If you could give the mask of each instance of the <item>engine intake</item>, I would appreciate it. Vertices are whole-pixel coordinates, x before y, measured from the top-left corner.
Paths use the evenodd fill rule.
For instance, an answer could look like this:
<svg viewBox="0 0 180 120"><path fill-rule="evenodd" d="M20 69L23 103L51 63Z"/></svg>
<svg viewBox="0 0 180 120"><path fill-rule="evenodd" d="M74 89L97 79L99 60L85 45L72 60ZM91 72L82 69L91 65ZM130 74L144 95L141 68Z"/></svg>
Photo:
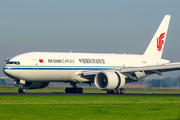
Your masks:
<svg viewBox="0 0 180 120"><path fill-rule="evenodd" d="M110 90L118 88L122 88L125 84L125 78L122 74L118 72L108 71L102 71L97 74L96 75L94 79L94 82L97 88L103 90Z"/></svg>

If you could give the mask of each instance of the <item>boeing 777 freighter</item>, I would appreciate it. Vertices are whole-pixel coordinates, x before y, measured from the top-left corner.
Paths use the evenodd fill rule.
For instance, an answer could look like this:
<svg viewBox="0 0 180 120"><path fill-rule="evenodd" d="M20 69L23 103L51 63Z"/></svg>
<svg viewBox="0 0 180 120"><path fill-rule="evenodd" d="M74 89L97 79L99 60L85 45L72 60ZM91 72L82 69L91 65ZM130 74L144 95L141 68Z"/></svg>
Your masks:
<svg viewBox="0 0 180 120"><path fill-rule="evenodd" d="M161 59L166 38L170 19L170 15L165 15L165 16L146 50L143 55L129 54L109 54L87 53L78 53L46 52L31 52L18 55L8 60L6 64L3 69L4 73L8 76L14 79L17 84L21 87L18 90L19 93L25 93L27 89L36 89L43 88L48 86L49 82L66 82L71 84L72 86L71 88L67 87L65 90L66 93L82 93L83 89L75 85L78 83L85 83L90 84L94 82L96 87L101 90L105 90L109 93L118 93L122 94L125 93L124 86L126 83L135 82L144 77L154 74L162 75L162 72L174 71L175 70L180 70L180 63L170 63L170 60Z"/></svg>

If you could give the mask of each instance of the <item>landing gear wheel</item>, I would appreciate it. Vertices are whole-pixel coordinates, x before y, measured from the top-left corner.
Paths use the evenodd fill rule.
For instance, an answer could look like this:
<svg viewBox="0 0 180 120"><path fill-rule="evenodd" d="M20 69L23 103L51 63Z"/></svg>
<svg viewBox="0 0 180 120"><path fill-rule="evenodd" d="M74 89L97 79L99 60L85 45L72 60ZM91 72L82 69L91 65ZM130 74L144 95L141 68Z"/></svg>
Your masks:
<svg viewBox="0 0 180 120"><path fill-rule="evenodd" d="M121 90L119 89L117 89L117 94L121 94Z"/></svg>
<svg viewBox="0 0 180 120"><path fill-rule="evenodd" d="M120 89L120 94L124 94L125 93L125 89L123 88Z"/></svg>
<svg viewBox="0 0 180 120"><path fill-rule="evenodd" d="M79 93L82 94L83 92L83 88L79 88Z"/></svg>
<svg viewBox="0 0 180 120"><path fill-rule="evenodd" d="M65 93L70 93L70 89L71 88L67 87L66 86Z"/></svg>
<svg viewBox="0 0 180 120"><path fill-rule="evenodd" d="M111 90L107 90L107 94L111 94Z"/></svg>
<svg viewBox="0 0 180 120"><path fill-rule="evenodd" d="M20 93L25 93L26 91L26 89L24 88L19 88L18 91Z"/></svg>
<svg viewBox="0 0 180 120"><path fill-rule="evenodd" d="M22 90L22 93L25 93L26 91L26 89L24 87Z"/></svg>
<svg viewBox="0 0 180 120"><path fill-rule="evenodd" d="M75 88L75 93L79 93L79 88Z"/></svg>
<svg viewBox="0 0 180 120"><path fill-rule="evenodd" d="M18 90L18 93L22 93L22 89L20 87Z"/></svg>
<svg viewBox="0 0 180 120"><path fill-rule="evenodd" d="M65 93L78 93L82 94L83 92L83 88L72 88L74 87L68 88L68 86L65 90Z"/></svg>
<svg viewBox="0 0 180 120"><path fill-rule="evenodd" d="M78 88L72 88L72 93L76 93L77 89Z"/></svg>
<svg viewBox="0 0 180 120"><path fill-rule="evenodd" d="M70 93L74 93L74 88L70 88Z"/></svg>
<svg viewBox="0 0 180 120"><path fill-rule="evenodd" d="M79 87L79 88L75 85L78 83L73 82L69 84L73 85L72 86L71 88L67 87L66 86L65 93L78 93L82 94L83 92L83 88Z"/></svg>
<svg viewBox="0 0 180 120"><path fill-rule="evenodd" d="M119 89L107 90L107 94L124 94L125 93L125 89L123 88L121 88Z"/></svg>
<svg viewBox="0 0 180 120"><path fill-rule="evenodd" d="M107 94L116 94L116 90L107 90Z"/></svg>
<svg viewBox="0 0 180 120"><path fill-rule="evenodd" d="M117 92L117 90L115 88L113 91L112 89L112 94L116 94Z"/></svg>

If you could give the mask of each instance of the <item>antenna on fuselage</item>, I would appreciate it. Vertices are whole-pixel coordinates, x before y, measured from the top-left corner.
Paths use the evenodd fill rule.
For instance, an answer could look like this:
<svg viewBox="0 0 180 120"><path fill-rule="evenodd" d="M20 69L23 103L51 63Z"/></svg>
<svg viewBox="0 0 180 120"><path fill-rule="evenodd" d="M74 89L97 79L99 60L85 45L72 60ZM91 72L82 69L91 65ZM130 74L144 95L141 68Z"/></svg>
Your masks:
<svg viewBox="0 0 180 120"><path fill-rule="evenodd" d="M35 50L35 43L33 46L33 53Z"/></svg>

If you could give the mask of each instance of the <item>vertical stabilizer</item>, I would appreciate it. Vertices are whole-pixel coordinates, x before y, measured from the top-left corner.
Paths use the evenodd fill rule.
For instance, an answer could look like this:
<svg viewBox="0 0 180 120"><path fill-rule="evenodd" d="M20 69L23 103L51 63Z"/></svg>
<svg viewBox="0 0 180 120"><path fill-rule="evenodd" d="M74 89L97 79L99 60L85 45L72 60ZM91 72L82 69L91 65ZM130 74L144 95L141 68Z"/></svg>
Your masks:
<svg viewBox="0 0 180 120"><path fill-rule="evenodd" d="M152 39L149 45L143 55L154 57L159 58L161 58L163 51L163 50L165 43L166 38L169 24L170 20L171 15L170 17L170 15L165 15L164 18L161 23L155 34Z"/></svg>

